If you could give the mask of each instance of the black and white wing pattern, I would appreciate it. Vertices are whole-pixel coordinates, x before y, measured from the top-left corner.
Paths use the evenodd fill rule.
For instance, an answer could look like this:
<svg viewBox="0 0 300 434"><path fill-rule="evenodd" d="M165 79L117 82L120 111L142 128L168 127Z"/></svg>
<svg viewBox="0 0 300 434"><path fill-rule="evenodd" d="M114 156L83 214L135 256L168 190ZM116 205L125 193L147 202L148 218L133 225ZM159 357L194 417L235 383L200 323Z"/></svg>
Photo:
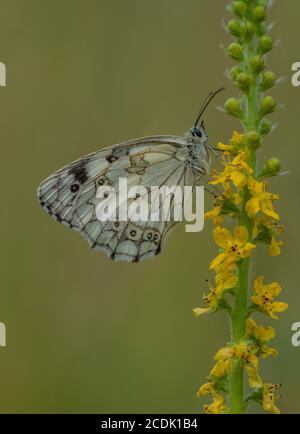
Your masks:
<svg viewBox="0 0 300 434"><path fill-rule="evenodd" d="M97 195L98 187L103 186L112 187L118 193L120 178L127 178L128 188L135 186L150 187L196 185L196 176L193 170L186 164L188 151L185 138L177 136L152 136L127 142L92 153L62 168L43 181L38 189L38 198L43 208L57 221L80 233L89 243L93 249L104 251L111 259L132 262L137 262L156 255L163 249L168 233L178 223L174 220L166 221L150 221L151 204L149 202L149 215L145 221L132 221L130 214L127 221L101 221L97 218L96 209L99 202ZM138 197L128 199L128 206L133 201ZM171 211L174 206L174 196L171 200Z"/></svg>

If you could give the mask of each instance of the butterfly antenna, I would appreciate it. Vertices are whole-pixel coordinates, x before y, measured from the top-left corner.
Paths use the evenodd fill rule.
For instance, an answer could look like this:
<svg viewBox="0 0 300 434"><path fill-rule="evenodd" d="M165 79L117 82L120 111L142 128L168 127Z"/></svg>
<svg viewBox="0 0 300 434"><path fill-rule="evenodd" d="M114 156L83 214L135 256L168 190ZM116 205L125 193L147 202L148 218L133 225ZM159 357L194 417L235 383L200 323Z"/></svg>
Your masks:
<svg viewBox="0 0 300 434"><path fill-rule="evenodd" d="M215 97L217 94L226 89L225 87L221 87L221 88L213 92L210 92L205 99L200 109L196 120L194 126L196 127L198 124L203 114L210 103Z"/></svg>

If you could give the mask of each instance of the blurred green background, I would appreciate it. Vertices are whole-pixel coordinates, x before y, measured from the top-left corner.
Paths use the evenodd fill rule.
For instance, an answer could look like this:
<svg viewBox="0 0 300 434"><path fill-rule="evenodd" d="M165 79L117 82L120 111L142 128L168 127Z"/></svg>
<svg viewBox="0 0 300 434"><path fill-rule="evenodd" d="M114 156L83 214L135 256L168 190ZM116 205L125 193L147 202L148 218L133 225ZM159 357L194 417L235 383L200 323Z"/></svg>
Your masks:
<svg viewBox="0 0 300 434"><path fill-rule="evenodd" d="M225 7L227 1L195 0L0 0L0 60L7 66L7 88L0 88L1 176L1 273L0 320L7 326L7 348L0 348L0 412L199 412L203 404L194 394L211 369L215 352L228 340L229 328L225 316L221 314L195 319L191 312L206 289L209 262L216 253L209 223L201 234L186 234L182 225L171 236L164 252L153 260L137 265L114 263L103 254L92 251L80 236L55 222L40 208L36 196L37 185L53 171L87 153L131 138L152 134L181 134L190 127L201 102L208 92L225 84L227 89L214 104L219 105L236 92L223 73L231 64L220 45L226 46L231 40L222 27L222 19L229 20ZM270 56L269 68L288 79L272 92L286 107L271 117L279 126L266 140L260 161L276 154L291 175L272 180L272 191L281 193L281 200L278 207L287 230L284 239L286 246L280 258L269 258L264 251L256 257L255 272L265 274L267 281L278 280L284 288L283 300L289 302L290 308L275 325L278 332L274 344L281 352L277 359L264 361L262 371L266 379L283 384L280 406L283 412L300 412L300 350L291 346L291 323L300 321L299 272L299 160L299 106L300 90L291 86L291 64L300 60L297 33L300 15L299 0L277 1L269 18L276 23L272 35L280 41ZM206 126L211 144L228 139L239 124L216 109L213 103L206 112ZM207 197L207 210L212 203Z"/></svg>

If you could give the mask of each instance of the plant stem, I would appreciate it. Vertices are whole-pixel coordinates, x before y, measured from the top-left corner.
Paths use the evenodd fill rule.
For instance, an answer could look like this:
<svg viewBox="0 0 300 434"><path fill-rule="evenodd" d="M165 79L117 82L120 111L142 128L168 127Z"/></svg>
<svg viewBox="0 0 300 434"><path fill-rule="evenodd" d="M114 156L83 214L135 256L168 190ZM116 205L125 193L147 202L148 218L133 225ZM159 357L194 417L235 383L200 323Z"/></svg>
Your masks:
<svg viewBox="0 0 300 434"><path fill-rule="evenodd" d="M237 343L246 335L246 321L248 314L248 294L251 264L251 257L242 260L238 267L239 284L235 292L235 302L231 318L232 330L231 342ZM245 412L244 392L244 368L240 361L234 361L230 379L230 392L229 397L230 413L235 414L240 414ZM258 111L259 109L259 78L257 76L251 85L247 95L246 110L244 119L242 123L246 134L258 130L260 120ZM255 33L247 43L244 52L244 67L246 72L251 74L251 60L257 53L257 37ZM250 240L253 227L251 219L247 216L246 209L246 204L250 198L248 189L244 187L243 194L241 212L239 219L239 225L247 228ZM249 148L248 159L248 163L256 175L256 164L257 154L255 150Z"/></svg>

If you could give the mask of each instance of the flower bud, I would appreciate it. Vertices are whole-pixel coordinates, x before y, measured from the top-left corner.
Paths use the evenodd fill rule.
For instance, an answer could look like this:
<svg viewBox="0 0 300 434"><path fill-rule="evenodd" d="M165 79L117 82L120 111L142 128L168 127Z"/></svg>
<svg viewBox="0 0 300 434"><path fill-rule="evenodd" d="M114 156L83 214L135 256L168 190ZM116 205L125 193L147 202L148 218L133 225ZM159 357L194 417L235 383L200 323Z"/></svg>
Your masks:
<svg viewBox="0 0 300 434"><path fill-rule="evenodd" d="M242 72L243 73L238 74L237 78L236 79L237 84L241 90L242 90L246 93L248 92L250 87L252 83L252 77L247 74Z"/></svg>
<svg viewBox="0 0 300 434"><path fill-rule="evenodd" d="M259 55L255 55L250 61L251 67L253 71L253 73L258 74L262 71L264 70L265 66L263 57Z"/></svg>
<svg viewBox="0 0 300 434"><path fill-rule="evenodd" d="M260 124L259 129L259 133L262 135L266 135L270 133L272 127L272 123L269 121L265 119L263 119Z"/></svg>
<svg viewBox="0 0 300 434"><path fill-rule="evenodd" d="M259 47L262 53L264 54L271 50L273 47L273 41L271 37L266 35L264 35L260 37L259 42Z"/></svg>
<svg viewBox="0 0 300 434"><path fill-rule="evenodd" d="M271 174L272 173L277 174L281 169L282 167L281 162L278 158L274 157L267 162L267 164L268 168Z"/></svg>
<svg viewBox="0 0 300 434"><path fill-rule="evenodd" d="M239 100L235 98L229 98L225 103L225 109L227 113L231 115L236 117L241 118L243 117L243 112L241 104Z"/></svg>
<svg viewBox="0 0 300 434"><path fill-rule="evenodd" d="M237 16L242 17L244 17L247 11L247 4L243 1L234 1L233 4L233 10Z"/></svg>
<svg viewBox="0 0 300 434"><path fill-rule="evenodd" d="M266 8L264 6L260 5L259 5L254 9L253 14L253 16L256 22L260 22L265 20L266 18Z"/></svg>
<svg viewBox="0 0 300 434"><path fill-rule="evenodd" d="M232 67L230 71L230 76L233 81L236 81L238 75L243 72L243 70L239 65L235 65L237 66Z"/></svg>
<svg viewBox="0 0 300 434"><path fill-rule="evenodd" d="M274 85L276 81L276 77L274 73L271 71L265 71L263 75L261 85L261 90L264 91L268 90L270 88Z"/></svg>
<svg viewBox="0 0 300 434"><path fill-rule="evenodd" d="M250 132L246 135L246 142L248 146L254 150L258 149L261 145L261 138L258 132L254 131Z"/></svg>
<svg viewBox="0 0 300 434"><path fill-rule="evenodd" d="M261 179L269 177L278 175L282 167L281 163L279 159L275 157L273 157L266 162L263 167L259 174L258 178Z"/></svg>
<svg viewBox="0 0 300 434"><path fill-rule="evenodd" d="M233 43L229 45L228 49L228 53L234 60L241 61L243 58L243 51L241 45L238 43Z"/></svg>
<svg viewBox="0 0 300 434"><path fill-rule="evenodd" d="M246 38L251 38L251 36L255 33L256 29L256 27L252 22L248 21L242 23L241 28Z"/></svg>
<svg viewBox="0 0 300 434"><path fill-rule="evenodd" d="M275 110L277 105L276 102L273 97L269 96L267 96L261 101L260 110L260 115L263 116L264 116L271 113Z"/></svg>
<svg viewBox="0 0 300 434"><path fill-rule="evenodd" d="M241 25L239 21L235 20L232 20L228 22L227 27L229 31L233 36L240 37L242 33Z"/></svg>

